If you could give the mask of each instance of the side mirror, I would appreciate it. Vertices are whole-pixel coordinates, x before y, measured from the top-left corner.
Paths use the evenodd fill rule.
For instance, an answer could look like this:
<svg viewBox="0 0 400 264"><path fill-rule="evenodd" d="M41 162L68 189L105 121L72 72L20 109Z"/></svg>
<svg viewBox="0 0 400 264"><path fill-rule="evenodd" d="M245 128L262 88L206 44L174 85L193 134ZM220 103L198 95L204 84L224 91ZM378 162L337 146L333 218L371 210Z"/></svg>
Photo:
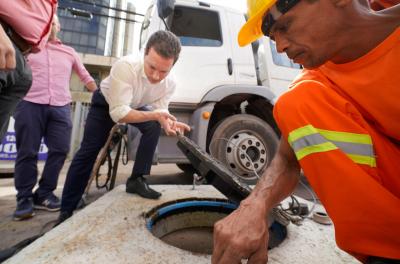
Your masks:
<svg viewBox="0 0 400 264"><path fill-rule="evenodd" d="M166 18L173 13L175 2L175 0L157 0L157 7L158 13L160 18L164 19Z"/></svg>

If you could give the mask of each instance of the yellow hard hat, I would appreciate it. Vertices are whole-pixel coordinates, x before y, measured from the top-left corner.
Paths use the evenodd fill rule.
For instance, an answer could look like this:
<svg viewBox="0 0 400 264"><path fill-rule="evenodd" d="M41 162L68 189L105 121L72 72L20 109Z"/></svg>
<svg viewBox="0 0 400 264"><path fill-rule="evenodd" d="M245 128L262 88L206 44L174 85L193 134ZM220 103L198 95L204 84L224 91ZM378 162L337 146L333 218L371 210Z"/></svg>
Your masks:
<svg viewBox="0 0 400 264"><path fill-rule="evenodd" d="M269 10L278 0L247 0L248 11L248 15L249 19L246 23L241 29L238 36L238 41L240 46L244 46L260 38L263 34L261 28L263 17L267 10Z"/></svg>

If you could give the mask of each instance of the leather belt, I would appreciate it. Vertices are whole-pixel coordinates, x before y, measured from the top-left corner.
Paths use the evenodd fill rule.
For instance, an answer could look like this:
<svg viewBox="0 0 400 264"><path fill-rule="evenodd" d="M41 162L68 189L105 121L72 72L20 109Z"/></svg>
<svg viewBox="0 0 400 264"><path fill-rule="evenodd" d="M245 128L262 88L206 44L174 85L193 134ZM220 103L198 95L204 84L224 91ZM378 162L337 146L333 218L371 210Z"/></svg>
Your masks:
<svg viewBox="0 0 400 264"><path fill-rule="evenodd" d="M19 48L23 55L25 55L31 52L32 48L32 46L13 30L8 24L3 21L0 20L0 24L1 24L4 30L13 43Z"/></svg>

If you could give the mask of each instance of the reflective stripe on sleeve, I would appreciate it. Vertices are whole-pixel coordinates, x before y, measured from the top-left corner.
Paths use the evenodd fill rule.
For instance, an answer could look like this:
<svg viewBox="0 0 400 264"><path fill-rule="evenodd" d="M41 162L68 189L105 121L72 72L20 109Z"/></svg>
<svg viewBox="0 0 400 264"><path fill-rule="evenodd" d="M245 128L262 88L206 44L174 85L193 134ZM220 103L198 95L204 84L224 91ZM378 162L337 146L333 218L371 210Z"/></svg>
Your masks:
<svg viewBox="0 0 400 264"><path fill-rule="evenodd" d="M290 133L288 139L289 143L294 151L298 160L299 160L311 154L329 151L339 149L342 151L351 159L356 163L361 164L368 165L372 167L376 167L376 163L371 136L370 135L327 130L315 128L311 125L305 126L295 130Z"/></svg>

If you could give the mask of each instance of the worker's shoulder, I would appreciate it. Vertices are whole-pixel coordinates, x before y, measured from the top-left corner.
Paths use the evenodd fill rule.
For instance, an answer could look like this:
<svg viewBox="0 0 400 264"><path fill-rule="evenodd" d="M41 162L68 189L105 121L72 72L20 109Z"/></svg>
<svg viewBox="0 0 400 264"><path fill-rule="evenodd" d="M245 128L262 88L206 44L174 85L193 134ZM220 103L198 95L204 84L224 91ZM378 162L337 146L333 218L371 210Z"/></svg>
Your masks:
<svg viewBox="0 0 400 264"><path fill-rule="evenodd" d="M318 69L304 69L292 82L289 87L289 91L291 89L312 85L320 85L324 86L329 85L329 82L324 74Z"/></svg>
<svg viewBox="0 0 400 264"><path fill-rule="evenodd" d="M277 100L275 104L274 108L281 108L293 109L293 107L304 104L307 100L312 99L319 98L323 91L328 90L330 85L331 85L324 75L317 69L310 70L304 69L293 81L289 87L289 89L280 96Z"/></svg>

